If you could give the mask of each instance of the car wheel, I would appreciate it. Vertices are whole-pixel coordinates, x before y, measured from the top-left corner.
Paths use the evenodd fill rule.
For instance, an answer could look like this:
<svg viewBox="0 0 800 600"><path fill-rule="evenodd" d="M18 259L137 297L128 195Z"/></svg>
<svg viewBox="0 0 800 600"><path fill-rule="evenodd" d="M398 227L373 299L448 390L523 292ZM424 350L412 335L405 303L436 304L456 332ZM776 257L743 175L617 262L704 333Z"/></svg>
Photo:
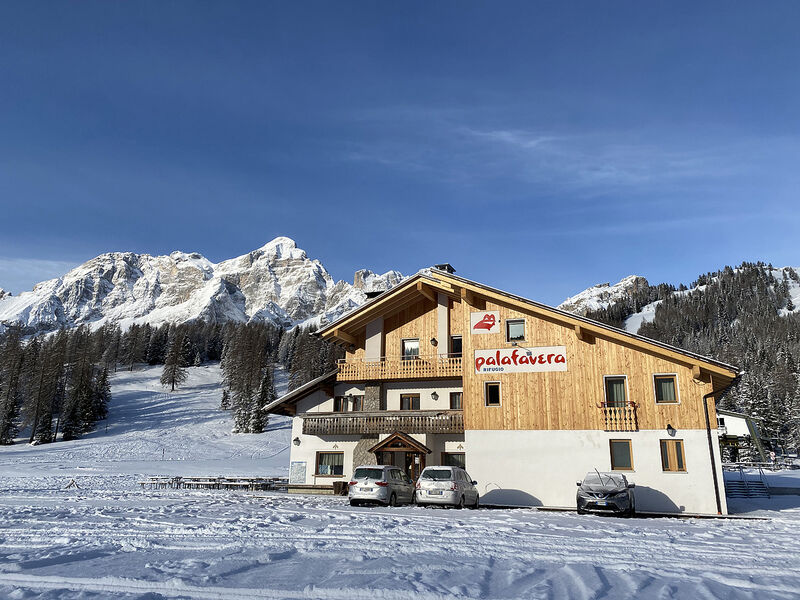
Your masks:
<svg viewBox="0 0 800 600"><path fill-rule="evenodd" d="M584 515L588 513L584 510L580 508L577 508L577 514L580 515Z"/></svg>
<svg viewBox="0 0 800 600"><path fill-rule="evenodd" d="M417 504L417 497L416 492L413 492L412 495L410 503L413 505L413 504Z"/></svg>
<svg viewBox="0 0 800 600"><path fill-rule="evenodd" d="M389 506L393 507L397 505L396 500L396 495L393 493L392 493L389 500L388 505Z"/></svg>
<svg viewBox="0 0 800 600"><path fill-rule="evenodd" d="M465 506L465 500L463 495L462 495L459 500L459 501L455 507L458 509L463 509Z"/></svg>
<svg viewBox="0 0 800 600"><path fill-rule="evenodd" d="M476 494L475 502L474 503L471 508L474 509L478 509L479 507L480 499L478 494Z"/></svg>

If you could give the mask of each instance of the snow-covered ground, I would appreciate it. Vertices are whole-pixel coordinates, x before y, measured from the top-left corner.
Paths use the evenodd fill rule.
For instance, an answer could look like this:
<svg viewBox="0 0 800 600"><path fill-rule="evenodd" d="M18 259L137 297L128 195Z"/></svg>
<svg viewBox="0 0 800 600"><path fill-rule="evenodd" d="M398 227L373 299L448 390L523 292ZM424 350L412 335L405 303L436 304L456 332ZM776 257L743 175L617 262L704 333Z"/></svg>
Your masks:
<svg viewBox="0 0 800 600"><path fill-rule="evenodd" d="M521 509L462 511L412 507L352 509L344 498L222 491L144 490L135 484L141 474L285 474L288 461L288 420L273 418L268 433L249 436L231 435L230 415L219 411L219 369L215 366L192 369L188 385L174 395L165 394L157 384L158 368L116 375L109 424L83 440L37 447L22 445L0 449L0 599L130 599L197 598L201 599L310 598L330 599L597 598L798 598L800 579L800 495L734 503L737 510L768 519L620 519ZM65 486L74 478L80 488Z"/></svg>

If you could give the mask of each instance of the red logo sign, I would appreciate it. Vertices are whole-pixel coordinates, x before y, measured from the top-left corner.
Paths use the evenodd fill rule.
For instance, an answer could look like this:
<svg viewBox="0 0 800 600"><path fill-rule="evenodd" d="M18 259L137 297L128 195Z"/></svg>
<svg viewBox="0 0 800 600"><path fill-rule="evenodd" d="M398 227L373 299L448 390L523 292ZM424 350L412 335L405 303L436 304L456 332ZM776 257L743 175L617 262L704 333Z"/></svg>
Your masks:
<svg viewBox="0 0 800 600"><path fill-rule="evenodd" d="M473 326L473 329L484 329L489 330L493 328L496 323L496 318L494 314L486 313L482 319Z"/></svg>

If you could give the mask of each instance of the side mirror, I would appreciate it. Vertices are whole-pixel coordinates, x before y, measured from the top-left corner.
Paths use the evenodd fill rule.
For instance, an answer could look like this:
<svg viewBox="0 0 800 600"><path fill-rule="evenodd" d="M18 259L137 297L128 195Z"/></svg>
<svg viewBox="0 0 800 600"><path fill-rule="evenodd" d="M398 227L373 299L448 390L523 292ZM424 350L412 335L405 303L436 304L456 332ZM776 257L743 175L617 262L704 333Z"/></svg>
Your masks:
<svg viewBox="0 0 800 600"><path fill-rule="evenodd" d="M473 480L472 482L471 480L471 484L473 485L477 485L478 483L478 482Z"/></svg>
<svg viewBox="0 0 800 600"><path fill-rule="evenodd" d="M576 484L579 488L582 484L582 482L581 481L577 481Z"/></svg>
<svg viewBox="0 0 800 600"><path fill-rule="evenodd" d="M634 483L629 483L627 487L630 489L632 489L636 487L636 484Z"/></svg>

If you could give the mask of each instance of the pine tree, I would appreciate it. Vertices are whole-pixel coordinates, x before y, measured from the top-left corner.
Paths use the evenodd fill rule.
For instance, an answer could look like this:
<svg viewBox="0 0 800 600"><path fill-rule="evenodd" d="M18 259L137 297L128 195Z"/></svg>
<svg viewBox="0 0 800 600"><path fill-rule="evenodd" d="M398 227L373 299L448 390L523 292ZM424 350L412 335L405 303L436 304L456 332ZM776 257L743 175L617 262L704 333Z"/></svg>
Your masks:
<svg viewBox="0 0 800 600"><path fill-rule="evenodd" d="M176 331L169 345L160 381L162 385L171 387L170 391L174 392L175 388L185 382L188 376L185 360L185 335Z"/></svg>
<svg viewBox="0 0 800 600"><path fill-rule="evenodd" d="M13 444L18 428L16 421L22 397L22 377L24 361L24 355L20 329L13 326L6 335L5 340L0 349L0 445L6 445Z"/></svg>

